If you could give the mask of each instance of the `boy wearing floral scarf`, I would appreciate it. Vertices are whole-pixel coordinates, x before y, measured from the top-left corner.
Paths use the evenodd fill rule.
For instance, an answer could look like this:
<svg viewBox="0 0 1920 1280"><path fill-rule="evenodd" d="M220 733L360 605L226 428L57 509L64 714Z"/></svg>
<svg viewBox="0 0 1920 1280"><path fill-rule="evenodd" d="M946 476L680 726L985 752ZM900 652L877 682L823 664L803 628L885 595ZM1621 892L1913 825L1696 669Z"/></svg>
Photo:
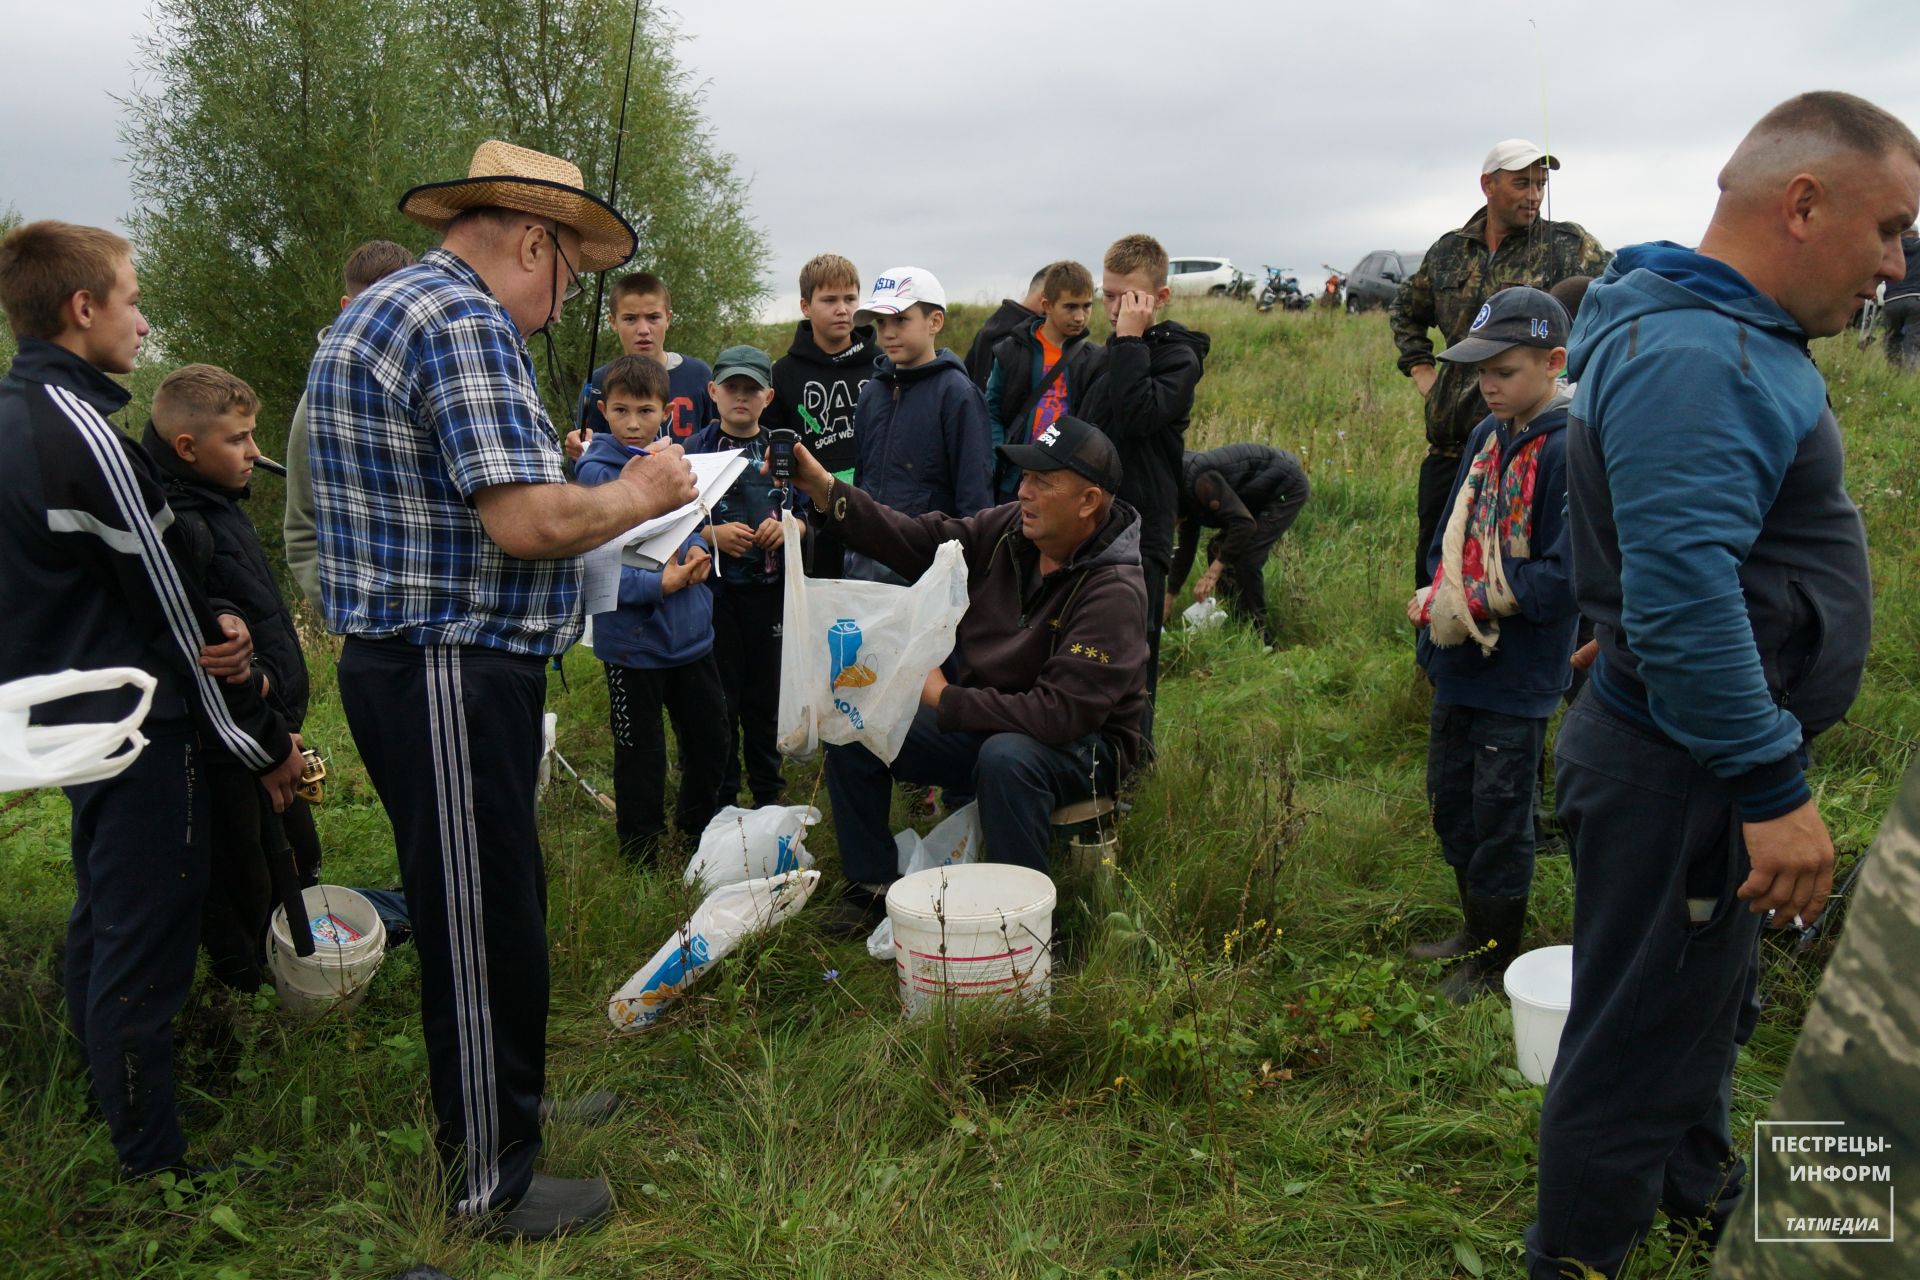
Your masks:
<svg viewBox="0 0 1920 1280"><path fill-rule="evenodd" d="M1564 307L1544 291L1520 286L1499 292L1482 308L1466 338L1440 354L1441 360L1478 365L1480 391L1491 412L1468 440L1443 521L1427 554L1431 583L1408 601L1408 618L1422 628L1418 655L1436 689L1431 715L1427 788L1433 824L1458 887L1464 922L1455 936L1412 948L1415 958L1455 960L1442 992L1457 1003L1493 989L1517 952L1524 929L1534 863L1533 796L1548 720L1568 683L1577 622L1566 535L1565 433L1568 399L1555 385L1565 366L1569 321Z"/></svg>

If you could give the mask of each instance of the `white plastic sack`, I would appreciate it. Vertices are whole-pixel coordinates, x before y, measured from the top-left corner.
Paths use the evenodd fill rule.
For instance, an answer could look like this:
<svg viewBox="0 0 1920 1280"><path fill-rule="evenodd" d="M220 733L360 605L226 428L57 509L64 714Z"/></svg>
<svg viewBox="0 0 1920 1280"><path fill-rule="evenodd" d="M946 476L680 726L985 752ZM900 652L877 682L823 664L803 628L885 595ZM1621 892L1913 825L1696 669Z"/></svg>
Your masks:
<svg viewBox="0 0 1920 1280"><path fill-rule="evenodd" d="M537 771L537 790L544 792L551 779L553 753L557 744L557 713L549 712L543 714L542 723L543 749Z"/></svg>
<svg viewBox="0 0 1920 1280"><path fill-rule="evenodd" d="M138 730L149 710L156 682L146 671L126 667L86 671L70 670L0 683L0 791L83 784L115 777L139 756L148 742ZM28 720L34 706L81 694L106 691L131 685L139 691L136 706L117 721L68 725L31 725Z"/></svg>
<svg viewBox="0 0 1920 1280"><path fill-rule="evenodd" d="M643 1031L656 1024L674 1001L715 963L736 948L744 938L793 916L809 899L821 877L818 871L803 870L772 878L751 880L726 886L712 893L651 959L608 999L608 1017L617 1031Z"/></svg>
<svg viewBox="0 0 1920 1280"><path fill-rule="evenodd" d="M683 880L704 896L723 886L812 868L814 860L803 844L806 828L821 821L821 812L812 806L769 806L753 809L726 806L717 812L701 835L698 850L687 866Z"/></svg>
<svg viewBox="0 0 1920 1280"><path fill-rule="evenodd" d="M924 837L919 837L910 829L896 834L896 849L899 856L898 870L901 877L940 866L979 861L981 847L981 829L976 802L970 802L945 818ZM880 921L866 942L868 953L876 960L891 961L894 957L891 918Z"/></svg>
<svg viewBox="0 0 1920 1280"><path fill-rule="evenodd" d="M1210 595L1208 598L1190 605L1181 613L1188 629L1197 631L1209 629L1225 623L1229 617L1228 611L1219 604L1216 597Z"/></svg>
<svg viewBox="0 0 1920 1280"><path fill-rule="evenodd" d="M786 574L777 749L798 760L812 757L821 741L836 744L862 743L885 763L894 760L915 716L926 676L952 652L957 624L968 608L967 571L959 543L951 540L938 548L932 565L915 584L906 587L861 581L814 579L796 571ZM789 513L783 517L788 565L800 565L800 524Z"/></svg>

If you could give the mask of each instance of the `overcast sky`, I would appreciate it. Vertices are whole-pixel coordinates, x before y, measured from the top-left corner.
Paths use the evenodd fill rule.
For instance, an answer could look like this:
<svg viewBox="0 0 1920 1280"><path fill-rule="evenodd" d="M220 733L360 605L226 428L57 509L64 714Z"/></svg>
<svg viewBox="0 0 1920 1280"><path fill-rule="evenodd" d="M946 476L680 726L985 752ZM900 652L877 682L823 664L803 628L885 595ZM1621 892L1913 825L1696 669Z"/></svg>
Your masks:
<svg viewBox="0 0 1920 1280"><path fill-rule="evenodd" d="M750 211L769 236L768 288L789 307L799 265L820 250L850 255L867 275L904 263L934 271L955 301L1016 293L1036 266L1065 255L1095 265L1105 244L1124 232L1150 231L1174 254L1224 254L1256 276L1262 262L1293 267L1311 292L1326 261L1346 268L1372 248L1422 248L1477 208L1479 163L1492 142L1514 135L1545 142L1565 159L1552 187L1552 215L1580 222L1610 247L1656 237L1695 241L1712 206L1714 172L1749 124L1777 100L1809 88L1839 88L1865 95L1920 127L1920 40L1903 5L1758 1L1726 3L1275 2L1148 4L1102 0L856 5L767 0L680 4L681 59L702 85L707 119L750 183ZM0 88L0 202L30 216L114 223L130 206L114 96L130 92L145 0L0 0L0 25L10 44Z"/></svg>

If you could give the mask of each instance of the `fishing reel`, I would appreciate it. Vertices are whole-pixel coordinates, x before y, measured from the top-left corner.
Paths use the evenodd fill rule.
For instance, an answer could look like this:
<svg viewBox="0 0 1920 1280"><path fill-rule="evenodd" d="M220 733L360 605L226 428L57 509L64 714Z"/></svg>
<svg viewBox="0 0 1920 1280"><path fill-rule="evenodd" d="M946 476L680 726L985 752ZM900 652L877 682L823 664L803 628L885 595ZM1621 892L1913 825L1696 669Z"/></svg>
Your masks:
<svg viewBox="0 0 1920 1280"><path fill-rule="evenodd" d="M304 748L302 753L303 763L303 772L294 789L296 795L311 805L319 805L324 797L324 782L327 776L326 762L315 748Z"/></svg>

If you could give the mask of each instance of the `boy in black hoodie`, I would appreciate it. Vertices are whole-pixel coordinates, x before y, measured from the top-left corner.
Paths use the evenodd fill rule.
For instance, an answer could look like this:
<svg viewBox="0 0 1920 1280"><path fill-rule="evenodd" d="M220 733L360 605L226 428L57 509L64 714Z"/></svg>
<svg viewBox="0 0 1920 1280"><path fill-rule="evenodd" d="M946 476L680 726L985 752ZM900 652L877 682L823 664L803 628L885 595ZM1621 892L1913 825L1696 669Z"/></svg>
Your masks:
<svg viewBox="0 0 1920 1280"><path fill-rule="evenodd" d="M832 474L850 484L859 458L854 431L855 409L861 391L874 374L879 351L872 326L853 323L861 297L861 281L853 262L839 255L821 254L808 261L800 273L800 303L804 319L798 323L789 351L772 365L773 399L761 420L764 428L797 430L810 453ZM817 578L837 578L842 576L844 549L836 534L815 523L808 571Z"/></svg>
<svg viewBox="0 0 1920 1280"><path fill-rule="evenodd" d="M1146 682L1150 699L1156 690L1163 599L1173 551L1179 485L1185 451L1184 436L1211 339L1172 321L1153 322L1155 315L1169 300L1167 252L1154 237L1135 233L1112 243L1103 260L1102 293L1113 332L1108 341L1105 372L1093 385L1080 415L1100 426L1118 447L1124 472L1119 496L1138 511L1142 523L1141 556L1147 587L1149 656Z"/></svg>
<svg viewBox="0 0 1920 1280"><path fill-rule="evenodd" d="M164 475L167 500L181 529L181 571L214 598L229 602L247 617L253 638L253 668L264 699L288 732L299 732L307 707L310 686L298 636L254 528L242 507L259 451L253 434L258 398L246 382L222 368L198 363L173 370L158 387L143 444ZM209 879L200 932L214 978L233 989L252 992L266 980L263 946L269 916L277 902L267 859L289 857L273 834L274 817L250 772L226 752L208 751L203 759L210 804ZM317 883L321 849L310 808L297 796L277 818L292 857L284 871L303 888Z"/></svg>

